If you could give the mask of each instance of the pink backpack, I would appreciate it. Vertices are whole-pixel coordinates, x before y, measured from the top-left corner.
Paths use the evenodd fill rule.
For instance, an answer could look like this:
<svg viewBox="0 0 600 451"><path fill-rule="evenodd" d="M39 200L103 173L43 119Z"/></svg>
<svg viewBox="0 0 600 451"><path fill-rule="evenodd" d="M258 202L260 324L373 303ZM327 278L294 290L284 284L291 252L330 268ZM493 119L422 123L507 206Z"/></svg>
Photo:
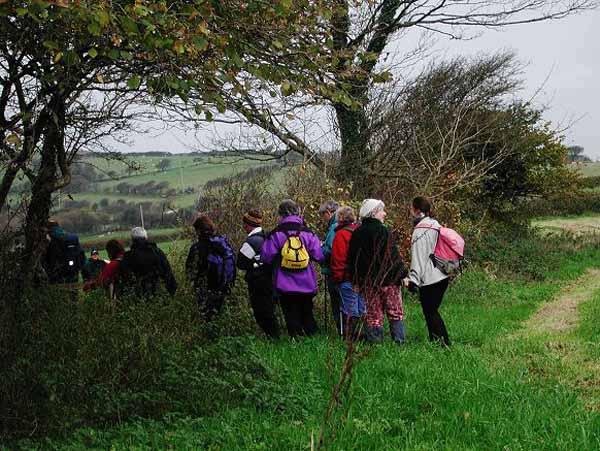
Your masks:
<svg viewBox="0 0 600 451"><path fill-rule="evenodd" d="M416 228L425 229L435 229L438 233L438 237L434 251L430 257L436 267L446 274L450 274L461 268L459 267L464 257L464 249L465 243L463 238L453 229L441 226L419 226L418 224Z"/></svg>

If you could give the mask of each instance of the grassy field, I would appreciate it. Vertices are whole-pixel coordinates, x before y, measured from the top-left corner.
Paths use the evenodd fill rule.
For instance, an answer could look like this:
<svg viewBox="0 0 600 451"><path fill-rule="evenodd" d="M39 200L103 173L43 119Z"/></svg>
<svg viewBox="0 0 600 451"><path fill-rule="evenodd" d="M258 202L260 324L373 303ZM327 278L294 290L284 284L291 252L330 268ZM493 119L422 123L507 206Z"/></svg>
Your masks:
<svg viewBox="0 0 600 451"><path fill-rule="evenodd" d="M94 191L81 193L75 193L70 195L75 201L82 201L86 200L95 204L105 197L113 202L121 199L139 202L147 201L160 203L167 200L158 195L123 195L114 191L114 187L120 183L125 182L134 185L142 184L151 181L158 183L163 182L168 182L171 188L176 189L178 193L174 200L175 207L186 207L194 205L198 197L198 191L207 182L216 178L232 176L247 169L265 164L258 156L251 159L230 156L226 157L177 154L166 157L153 157L142 155L129 154L124 157L135 164L138 170L129 171L126 163L114 160L109 160L99 157L88 157L83 160L84 164L88 164L97 169L106 180L94 184ZM155 165L164 158L168 158L171 162L171 166L163 171L159 171ZM195 188L194 193L182 193L182 188ZM108 172L112 172L115 179L110 178ZM10 198L16 201L15 195Z"/></svg>
<svg viewBox="0 0 600 451"><path fill-rule="evenodd" d="M600 162L595 162L593 163L582 163L577 165L582 175L585 177L600 176Z"/></svg>
<svg viewBox="0 0 600 451"><path fill-rule="evenodd" d="M527 321L539 307L570 291L590 268L600 267L600 250L596 247L580 251L565 258L548 274L545 283L499 278L477 269L467 271L450 289L442 309L453 343L452 350L443 350L429 344L419 305L412 295L404 300L409 343L400 347L389 342L374 348L357 366L346 417L339 417L334 436L324 449L331 450L589 450L600 449L600 417L597 374L587 381L587 386L560 376L579 370L559 358L564 337L556 335L537 335L530 331ZM343 349L339 341L319 336L311 339L273 343L257 339L252 350L263 359L274 374L283 375L281 409L262 409L252 404L231 406L218 415L198 417L172 415L160 420L141 420L127 422L110 429L80 429L67 440L22 443L22 449L74 449L281 450L310 449L311 438L318 434L333 382L338 372ZM574 326L573 340L563 343L575 346L586 360L600 358L598 317L600 294L595 291L582 303L580 324ZM209 393L218 387L205 387ZM255 395L269 397L268 392Z"/></svg>

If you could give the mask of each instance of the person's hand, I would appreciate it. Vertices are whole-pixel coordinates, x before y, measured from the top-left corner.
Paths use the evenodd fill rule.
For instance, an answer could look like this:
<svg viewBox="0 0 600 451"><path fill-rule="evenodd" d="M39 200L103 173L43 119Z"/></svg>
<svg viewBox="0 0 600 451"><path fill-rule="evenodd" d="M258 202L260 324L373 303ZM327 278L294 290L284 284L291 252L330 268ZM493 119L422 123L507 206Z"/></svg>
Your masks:
<svg viewBox="0 0 600 451"><path fill-rule="evenodd" d="M355 293L359 293L360 291L360 289L358 285L352 285L352 289Z"/></svg>
<svg viewBox="0 0 600 451"><path fill-rule="evenodd" d="M410 284L410 279L407 277L402 280L402 284L405 288L409 288Z"/></svg>

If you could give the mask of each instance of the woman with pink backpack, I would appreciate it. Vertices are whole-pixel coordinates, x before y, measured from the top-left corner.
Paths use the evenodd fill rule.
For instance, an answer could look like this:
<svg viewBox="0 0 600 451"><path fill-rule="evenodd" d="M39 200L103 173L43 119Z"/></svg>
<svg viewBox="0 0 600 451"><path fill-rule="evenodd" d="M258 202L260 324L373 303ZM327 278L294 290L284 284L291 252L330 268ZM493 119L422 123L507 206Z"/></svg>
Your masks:
<svg viewBox="0 0 600 451"><path fill-rule="evenodd" d="M464 242L461 237L452 230L442 227L435 219L431 218L431 203L426 197L417 197L413 199L411 211L413 218L414 229L411 242L411 264L409 276L404 280L404 285L411 290L419 288L419 298L425 318L429 334L430 341L440 343L446 347L450 346L450 341L445 324L439 312L439 308L448 285L448 272L458 266L462 257Z"/></svg>

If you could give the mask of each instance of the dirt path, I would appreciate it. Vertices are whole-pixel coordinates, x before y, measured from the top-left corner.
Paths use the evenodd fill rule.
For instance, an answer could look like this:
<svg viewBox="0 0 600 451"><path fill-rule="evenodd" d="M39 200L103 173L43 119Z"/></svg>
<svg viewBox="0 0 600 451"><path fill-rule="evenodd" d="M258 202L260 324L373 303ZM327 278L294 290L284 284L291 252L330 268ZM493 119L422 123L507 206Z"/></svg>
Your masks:
<svg viewBox="0 0 600 451"><path fill-rule="evenodd" d="M592 297L595 291L600 290L600 269L591 269L569 286L562 290L556 298L551 302L543 305L525 324L525 330L530 333L539 334L547 333L552 335L558 333L570 331L578 324L579 320L578 305L582 302Z"/></svg>
<svg viewBox="0 0 600 451"><path fill-rule="evenodd" d="M590 300L600 288L600 269L589 269L585 274L559 292L552 301L543 305L512 338L528 340L532 350L527 363L530 373L539 377L552 377L561 383L573 387L580 395L587 408L600 411L600 362L590 356L584 343L573 333L580 320L578 307L581 303Z"/></svg>

